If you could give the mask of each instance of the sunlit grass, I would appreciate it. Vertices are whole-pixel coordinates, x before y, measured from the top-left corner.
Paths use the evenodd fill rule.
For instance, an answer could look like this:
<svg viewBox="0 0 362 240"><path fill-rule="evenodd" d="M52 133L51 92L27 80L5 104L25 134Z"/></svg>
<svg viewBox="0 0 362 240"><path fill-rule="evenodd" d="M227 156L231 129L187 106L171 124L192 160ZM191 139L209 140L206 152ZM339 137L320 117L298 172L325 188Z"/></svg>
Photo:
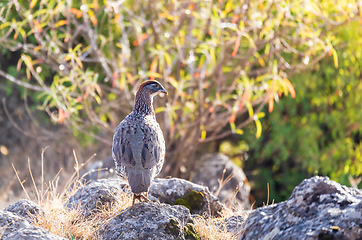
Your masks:
<svg viewBox="0 0 362 240"><path fill-rule="evenodd" d="M30 175L33 183L33 189L31 190L25 188L17 173L15 167L14 169L20 183L28 199L35 202L43 209L44 213L31 215L33 225L47 229L51 233L70 239L101 239L97 234L98 230L102 226L132 204L132 195L120 190L116 195L117 201L108 206L103 207L86 218L81 214L80 207L73 209L69 209L65 206L70 197L75 194L78 189L83 188L85 184L80 177L79 172L84 165L79 165L76 155L74 152L75 164L75 172L61 190L58 183L59 177L59 172L54 180L46 183L42 175L41 183L41 187L37 187L36 182L32 174L30 166L30 162L28 162ZM222 226L224 219L235 214L232 210L226 210L219 214L222 216L215 218L205 218L201 216L193 219L195 228L200 235L202 239L237 239L236 235L226 231L226 228ZM219 185L224 185L226 181L221 181ZM42 153L42 162L44 162L43 155ZM2 234L2 229L0 229L0 234ZM32 195L34 199L30 199Z"/></svg>

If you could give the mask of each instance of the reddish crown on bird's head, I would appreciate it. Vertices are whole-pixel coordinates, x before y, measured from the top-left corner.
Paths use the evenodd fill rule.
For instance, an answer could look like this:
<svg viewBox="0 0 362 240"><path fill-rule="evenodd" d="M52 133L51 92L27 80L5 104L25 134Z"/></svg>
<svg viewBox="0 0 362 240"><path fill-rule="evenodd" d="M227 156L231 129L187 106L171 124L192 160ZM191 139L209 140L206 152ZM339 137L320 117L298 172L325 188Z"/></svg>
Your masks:
<svg viewBox="0 0 362 240"><path fill-rule="evenodd" d="M139 114L143 114L147 115L150 114L154 114L153 103L153 97L161 93L167 94L167 92L163 86L157 81L153 80L149 80L144 82L140 85L136 94L135 102L133 111Z"/></svg>

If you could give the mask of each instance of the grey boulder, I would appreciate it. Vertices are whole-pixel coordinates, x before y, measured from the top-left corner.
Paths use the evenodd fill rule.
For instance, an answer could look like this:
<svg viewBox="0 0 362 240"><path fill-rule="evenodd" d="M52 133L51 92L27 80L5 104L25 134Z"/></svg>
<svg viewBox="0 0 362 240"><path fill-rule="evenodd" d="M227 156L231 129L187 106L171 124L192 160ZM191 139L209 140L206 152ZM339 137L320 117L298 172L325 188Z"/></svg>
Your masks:
<svg viewBox="0 0 362 240"><path fill-rule="evenodd" d="M149 191L149 200L174 205L184 205L194 214L204 214L217 216L224 206L220 203L218 199L211 194L207 187L203 186L178 178L173 178L169 179L154 179L151 184ZM114 203L118 202L119 200L116 196L117 192L124 191L131 194L127 182L119 178L112 179L101 179L93 182L77 190L76 194L72 195L66 204L67 209L78 209L84 217L88 217L105 207L110 206Z"/></svg>
<svg viewBox="0 0 362 240"><path fill-rule="evenodd" d="M241 229L243 224L245 223L246 219L244 216L239 215L235 215L227 218L220 224L218 224L219 228L222 230L224 230L225 228L226 231L231 233L237 236L241 233Z"/></svg>
<svg viewBox="0 0 362 240"><path fill-rule="evenodd" d="M100 227L97 238L112 240L117 239L131 240L132 239L155 239L159 240L186 239L199 239L199 236L190 222L190 211L185 206L173 206L165 204L152 202L146 203L143 202L135 205L133 208L129 207Z"/></svg>
<svg viewBox="0 0 362 240"><path fill-rule="evenodd" d="M222 181L228 178L230 178L221 189L219 192L218 197L221 202L227 202L233 199L233 201L228 203L233 207L240 209L251 209L249 198L251 188L246 176L241 168L236 165L231 161L229 157L223 154L205 154L200 160L195 163L195 171L193 174L192 180L194 183L201 184L208 187L212 193L217 192L220 185L218 181L223 177Z"/></svg>
<svg viewBox="0 0 362 240"><path fill-rule="evenodd" d="M361 239L362 235L362 191L344 186L332 181L327 177L321 177L317 176L312 178L304 180L301 184L296 187L288 201L263 207L252 211L242 228L242 234L240 239L304 239L308 240L321 239Z"/></svg>
<svg viewBox="0 0 362 240"><path fill-rule="evenodd" d="M150 200L156 201L173 205L184 205L190 210L192 214L197 214L202 215L204 214L218 216L218 213L225 207L216 197L212 195L207 187L199 185L183 179L178 178L174 178L164 179L159 178L152 181L149 191L149 196Z"/></svg>
<svg viewBox="0 0 362 240"><path fill-rule="evenodd" d="M2 240L14 240L12 239L21 240L34 240L38 239L47 240L65 240L65 238L52 234L44 228L37 227L33 225L25 219L13 213L8 211L4 211L0 210L0 235Z"/></svg>
<svg viewBox="0 0 362 240"><path fill-rule="evenodd" d="M110 207L114 203L120 201L116 196L117 193L121 191L128 191L128 186L127 182L119 178L112 178L110 179L102 179L94 181L87 185L82 188L78 189L74 195L70 197L65 206L69 209L75 209L79 210L82 215L86 218L106 207Z"/></svg>
<svg viewBox="0 0 362 240"><path fill-rule="evenodd" d="M26 219L31 222L33 218L40 214L44 214L44 210L37 204L29 200L25 199L21 199L10 205L3 210L6 211L11 212L17 215Z"/></svg>

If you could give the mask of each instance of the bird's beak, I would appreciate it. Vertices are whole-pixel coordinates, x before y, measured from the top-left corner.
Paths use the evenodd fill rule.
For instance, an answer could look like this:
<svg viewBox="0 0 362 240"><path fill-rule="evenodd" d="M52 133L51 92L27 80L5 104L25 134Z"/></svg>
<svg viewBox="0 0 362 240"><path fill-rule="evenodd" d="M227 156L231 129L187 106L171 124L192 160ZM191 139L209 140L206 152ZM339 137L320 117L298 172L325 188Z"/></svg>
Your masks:
<svg viewBox="0 0 362 240"><path fill-rule="evenodd" d="M159 92L164 94L168 95L168 92L163 88L159 90Z"/></svg>

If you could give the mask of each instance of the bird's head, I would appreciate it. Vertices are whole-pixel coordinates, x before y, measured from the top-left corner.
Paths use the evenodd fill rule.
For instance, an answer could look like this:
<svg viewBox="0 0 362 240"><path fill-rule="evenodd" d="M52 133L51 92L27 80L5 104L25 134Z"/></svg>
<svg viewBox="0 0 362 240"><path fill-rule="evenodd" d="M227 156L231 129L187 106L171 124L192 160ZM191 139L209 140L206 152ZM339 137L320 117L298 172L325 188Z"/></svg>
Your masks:
<svg viewBox="0 0 362 240"><path fill-rule="evenodd" d="M153 80L149 80L144 82L139 86L138 92L142 90L150 94L152 97L161 93L168 95L166 94L168 94L164 87L157 81Z"/></svg>
<svg viewBox="0 0 362 240"><path fill-rule="evenodd" d="M153 105L152 107L153 101L153 97L159 94L167 94L167 92L163 86L158 82L154 80L149 80L144 82L140 85L136 94L134 109L135 112L143 114L154 114Z"/></svg>

